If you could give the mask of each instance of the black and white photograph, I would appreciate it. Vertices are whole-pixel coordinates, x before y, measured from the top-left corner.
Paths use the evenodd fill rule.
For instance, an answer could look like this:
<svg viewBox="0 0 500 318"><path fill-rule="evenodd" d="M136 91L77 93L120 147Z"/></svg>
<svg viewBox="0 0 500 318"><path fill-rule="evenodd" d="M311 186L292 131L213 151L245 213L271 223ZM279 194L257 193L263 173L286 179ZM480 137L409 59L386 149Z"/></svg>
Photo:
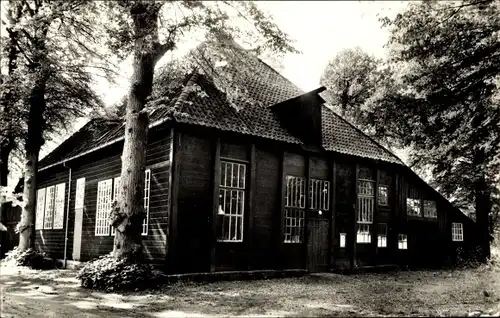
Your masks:
<svg viewBox="0 0 500 318"><path fill-rule="evenodd" d="M61 0L0 0L0 318L57 317L173 318L178 317L500 317L500 0L347 1Z"/></svg>

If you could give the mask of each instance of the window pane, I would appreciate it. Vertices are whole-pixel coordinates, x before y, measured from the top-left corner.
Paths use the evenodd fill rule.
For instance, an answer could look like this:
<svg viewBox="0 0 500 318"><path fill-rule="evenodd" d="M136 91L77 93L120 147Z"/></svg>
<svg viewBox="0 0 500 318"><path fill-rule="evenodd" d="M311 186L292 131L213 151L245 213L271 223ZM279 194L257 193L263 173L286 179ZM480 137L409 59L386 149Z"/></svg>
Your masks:
<svg viewBox="0 0 500 318"><path fill-rule="evenodd" d="M346 233L340 233L340 247L343 248L346 246Z"/></svg>
<svg viewBox="0 0 500 318"><path fill-rule="evenodd" d="M46 199L45 188L37 190L37 197L36 214L35 229L43 229L44 222L45 202Z"/></svg>
<svg viewBox="0 0 500 318"><path fill-rule="evenodd" d="M380 186L379 187L379 202L378 200L379 205L388 205L388 186L382 185Z"/></svg>
<svg viewBox="0 0 500 318"><path fill-rule="evenodd" d="M110 226L108 218L111 207L112 191L112 178L107 180L98 182L97 202L96 213L96 220L95 235L109 235L110 231Z"/></svg>
<svg viewBox="0 0 500 318"><path fill-rule="evenodd" d="M55 192L55 186L51 186L46 189L45 214L44 212L44 229L51 229L53 226L54 206Z"/></svg>
<svg viewBox="0 0 500 318"><path fill-rule="evenodd" d="M424 217L435 218L437 218L437 213L436 202L434 201L424 200Z"/></svg>
<svg viewBox="0 0 500 318"><path fill-rule="evenodd" d="M219 232L218 241L226 241L241 242L243 239L243 218L245 206L245 193L246 183L246 165L237 163L221 161L221 180L219 192L219 200L217 228Z"/></svg>
<svg viewBox="0 0 500 318"><path fill-rule="evenodd" d="M421 216L421 209L420 205L421 201L418 199L407 198L407 215L420 216Z"/></svg>
<svg viewBox="0 0 500 318"><path fill-rule="evenodd" d="M302 241L303 229L303 225L304 211L297 209L285 209L285 236L284 243L301 243Z"/></svg>
<svg viewBox="0 0 500 318"><path fill-rule="evenodd" d="M63 229L64 215L65 193L65 183L63 183L56 185L55 192L54 214L53 227L55 229Z"/></svg>

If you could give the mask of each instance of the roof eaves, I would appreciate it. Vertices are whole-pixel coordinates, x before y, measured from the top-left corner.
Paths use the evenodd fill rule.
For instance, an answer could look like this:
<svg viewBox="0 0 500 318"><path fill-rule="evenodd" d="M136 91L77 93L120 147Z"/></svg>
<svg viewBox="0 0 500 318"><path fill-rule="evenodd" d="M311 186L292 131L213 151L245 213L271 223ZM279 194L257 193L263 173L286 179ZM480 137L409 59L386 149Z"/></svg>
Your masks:
<svg viewBox="0 0 500 318"><path fill-rule="evenodd" d="M101 149L111 145L124 139L124 136L120 136L105 143L101 145L84 152L56 162L47 166L38 169L38 171L42 171L63 163L77 158ZM182 110L183 101L185 100L188 94L188 90L186 89L192 81L193 82L196 78L197 74L193 73L190 77L188 81L182 90L177 100L173 106L174 110ZM167 116L156 121L149 125L149 128L152 128L172 120L176 122L175 113L173 111L172 116L168 115ZM125 125L123 124L117 129L120 129ZM99 139L102 140L102 137Z"/></svg>
<svg viewBox="0 0 500 318"><path fill-rule="evenodd" d="M38 172L48 169L55 166L75 159L88 154L104 148L109 146L124 139L124 136L121 136L114 139L113 139L106 143L79 154L56 162L47 166L38 169ZM169 116L166 117L161 119L149 125L149 129L153 128L169 121L175 120L173 117Z"/></svg>

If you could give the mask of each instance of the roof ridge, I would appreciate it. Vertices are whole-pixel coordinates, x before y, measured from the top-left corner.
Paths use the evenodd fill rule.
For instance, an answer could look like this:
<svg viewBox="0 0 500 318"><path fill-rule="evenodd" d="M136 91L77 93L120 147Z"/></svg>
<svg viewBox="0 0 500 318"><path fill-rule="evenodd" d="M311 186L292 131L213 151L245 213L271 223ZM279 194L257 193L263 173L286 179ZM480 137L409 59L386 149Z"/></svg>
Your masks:
<svg viewBox="0 0 500 318"><path fill-rule="evenodd" d="M188 80L182 89L176 101L173 106L173 116L175 119L175 112L177 109L177 112L182 112L183 106L183 104L189 94L188 87L195 82L198 77L198 73L195 71L190 75Z"/></svg>
<svg viewBox="0 0 500 318"><path fill-rule="evenodd" d="M304 90L300 88L290 80L279 72L269 65L267 63L257 56L253 56L268 68L278 75L290 84L294 86L297 89L303 93L305 93L305 91Z"/></svg>
<svg viewBox="0 0 500 318"><path fill-rule="evenodd" d="M53 149L48 153L46 155L39 159L39 163L43 161L46 158L57 150L66 143L68 143L72 138L73 140L74 136L81 132L83 129L90 125L97 120L103 118L97 117L96 118L92 118L86 123L76 131L70 135L61 142Z"/></svg>
<svg viewBox="0 0 500 318"><path fill-rule="evenodd" d="M376 145L384 151L395 158L403 165L406 167L408 167L401 159L378 142L374 139L365 133L347 120L343 118L343 117L339 115L329 107L326 105L330 105L327 103L322 104L337 117L349 125L364 136L366 137Z"/></svg>

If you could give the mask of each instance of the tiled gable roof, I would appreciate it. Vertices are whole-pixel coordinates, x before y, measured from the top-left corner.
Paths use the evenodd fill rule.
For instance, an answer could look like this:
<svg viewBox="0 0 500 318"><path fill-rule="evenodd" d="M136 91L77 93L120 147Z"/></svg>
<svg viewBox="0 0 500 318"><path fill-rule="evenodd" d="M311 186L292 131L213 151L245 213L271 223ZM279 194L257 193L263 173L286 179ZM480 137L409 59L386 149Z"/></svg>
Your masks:
<svg viewBox="0 0 500 318"><path fill-rule="evenodd" d="M325 105L322 105L322 124L323 146L327 151L331 151L362 157L402 164L404 163L396 156L384 148L338 115L332 110Z"/></svg>
<svg viewBox="0 0 500 318"><path fill-rule="evenodd" d="M239 87L248 98L236 107L232 106L227 97L214 83L217 79L211 78L203 74L190 75L188 83L173 90L168 105L153 112L150 116L150 123L172 119L181 123L210 127L225 131L251 135L283 142L298 144L303 143L286 130L270 107L276 104L304 94L304 92L252 54L239 49L235 54L236 59L224 66L224 73L230 77L239 76L244 79L244 87ZM323 105L321 110L322 114L322 145L325 150L401 164L401 160ZM123 137L123 124L109 122L102 119L94 119L43 159L40 163L41 168L50 166L57 163L91 151L113 141ZM198 85L203 93L188 89L193 84ZM251 67L245 69L242 63Z"/></svg>

